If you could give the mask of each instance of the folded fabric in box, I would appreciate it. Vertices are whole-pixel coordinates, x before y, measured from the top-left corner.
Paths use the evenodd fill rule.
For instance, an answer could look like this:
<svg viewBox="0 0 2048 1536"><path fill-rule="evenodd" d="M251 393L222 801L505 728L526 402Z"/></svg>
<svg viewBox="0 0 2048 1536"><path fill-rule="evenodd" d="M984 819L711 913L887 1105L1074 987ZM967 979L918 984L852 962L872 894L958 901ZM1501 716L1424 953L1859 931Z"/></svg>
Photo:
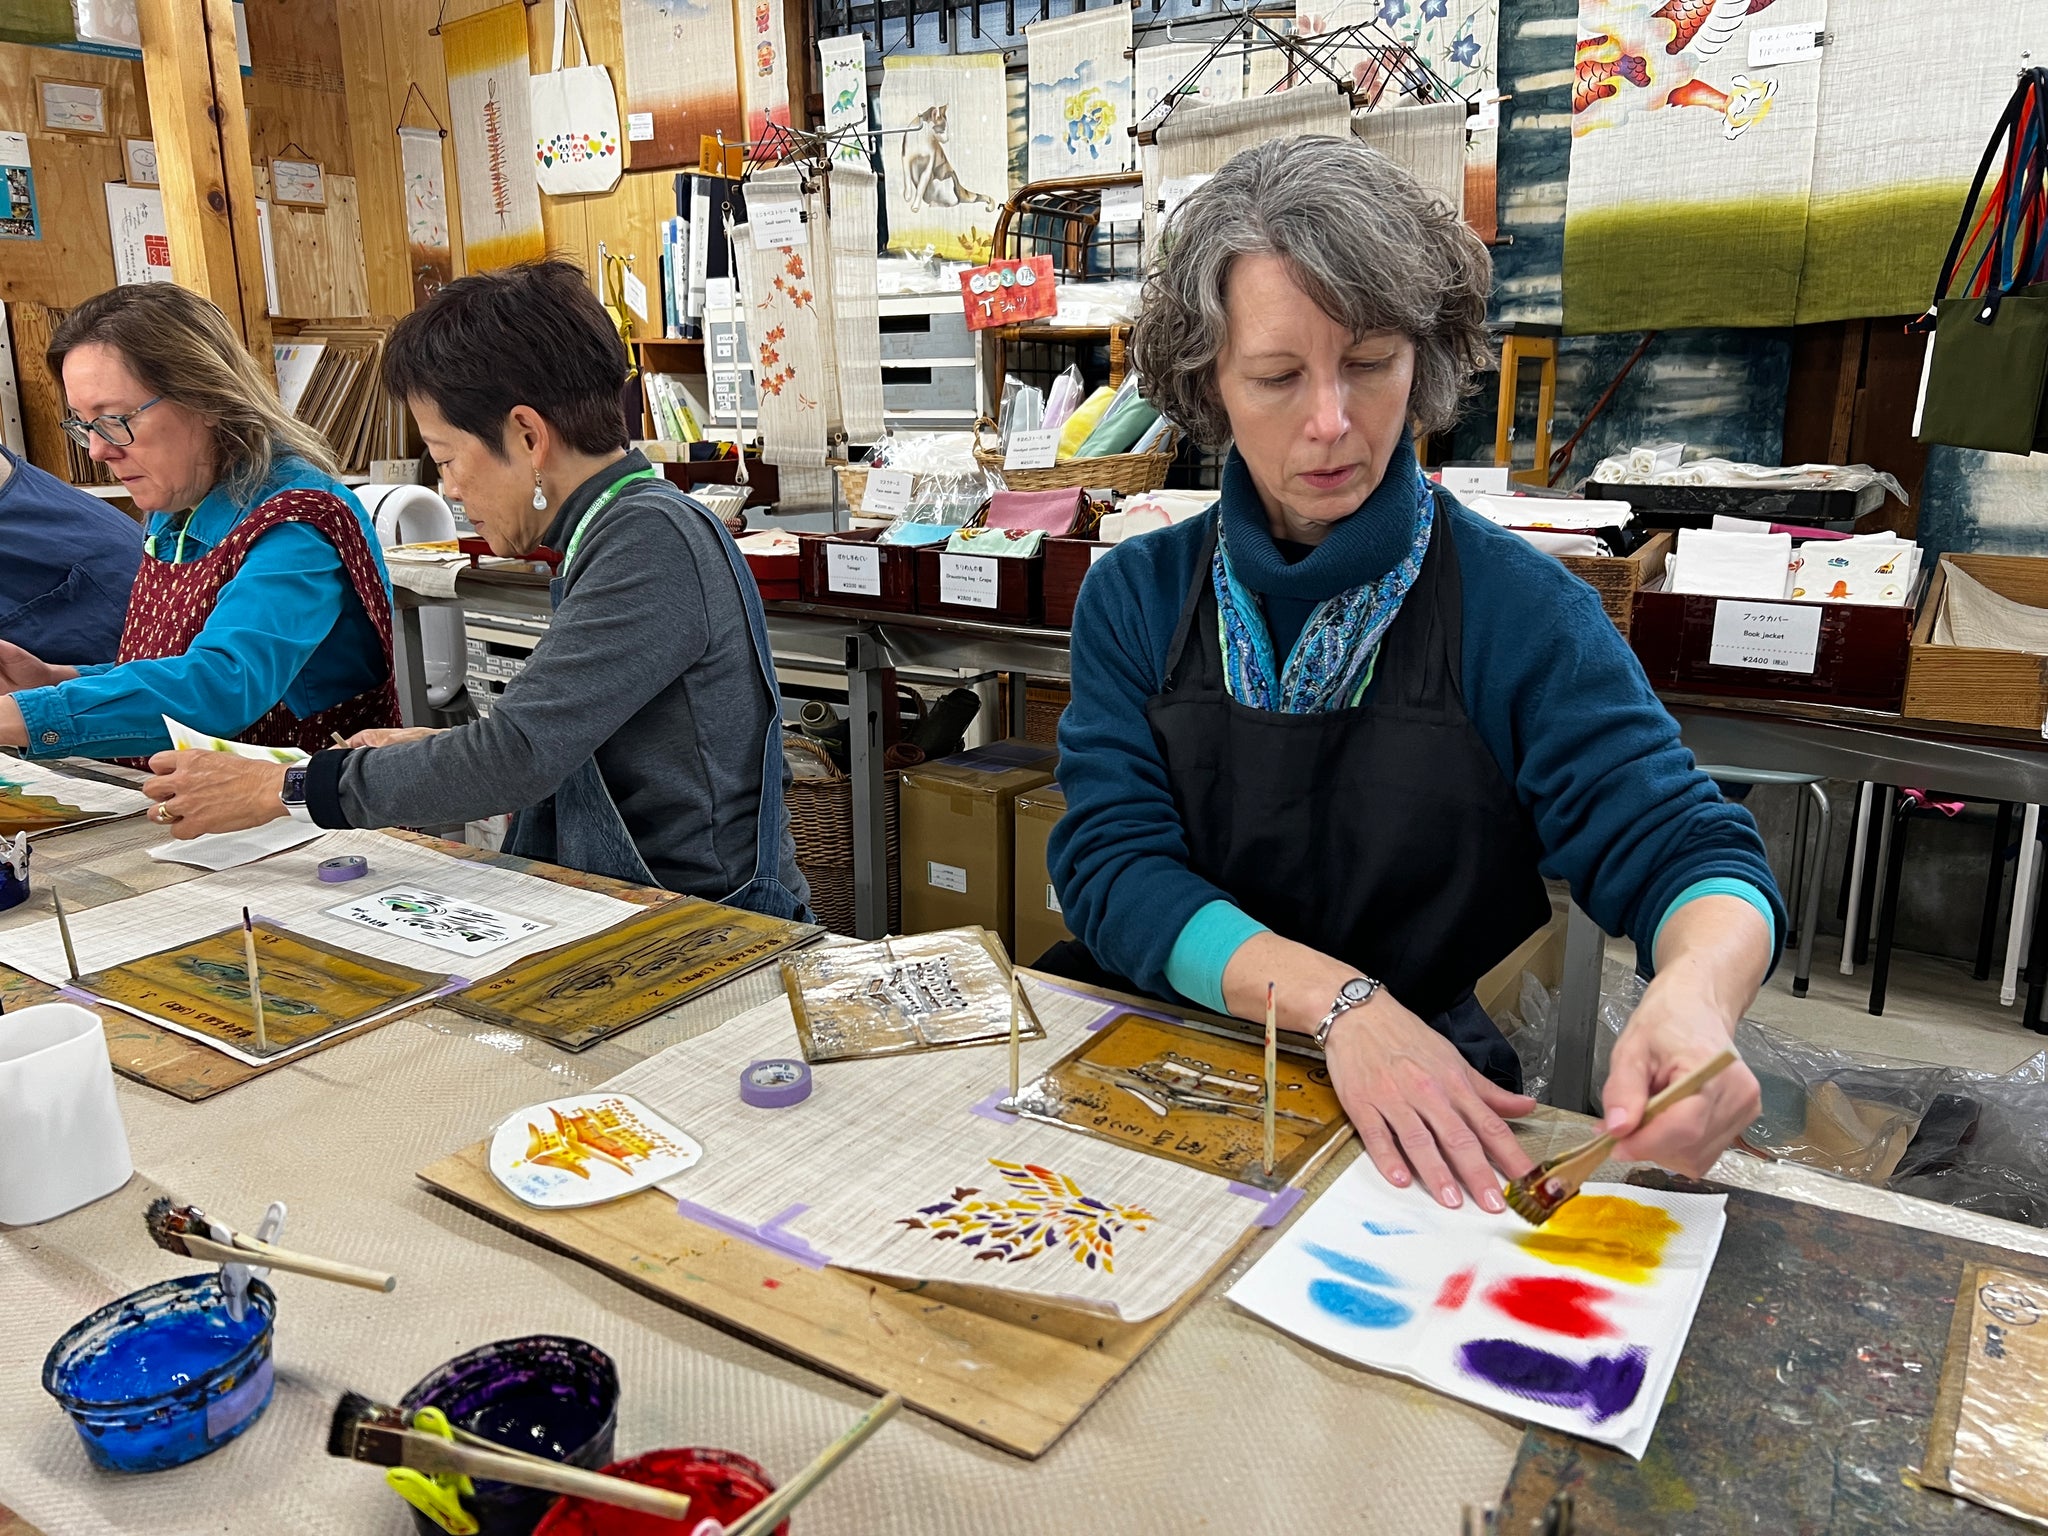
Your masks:
<svg viewBox="0 0 2048 1536"><path fill-rule="evenodd" d="M1163 490L1137 494L1126 499L1121 511L1105 515L1101 520L1097 536L1104 542L1120 542L1142 533L1164 528L1205 513L1218 500L1216 491L1180 491Z"/></svg>
<svg viewBox="0 0 2048 1536"><path fill-rule="evenodd" d="M1793 563L1793 598L1892 606L1904 605L1909 599L1918 565L1918 546L1890 536L1802 545Z"/></svg>
<svg viewBox="0 0 2048 1536"><path fill-rule="evenodd" d="M1511 530L1537 549L1558 557L1611 557L1612 551L1606 542L1591 532L1571 532L1548 529L1515 527Z"/></svg>
<svg viewBox="0 0 2048 1536"><path fill-rule="evenodd" d="M1932 635L1936 644L2048 654L2048 609L2022 604L1989 588L1952 562L1943 559L1940 566L1945 579L1945 598Z"/></svg>
<svg viewBox="0 0 2048 1536"><path fill-rule="evenodd" d="M985 521L989 528L1035 530L1056 537L1072 533L1082 520L1086 505L1085 493L1080 487L1029 492L1005 490L993 495Z"/></svg>
<svg viewBox="0 0 2048 1536"><path fill-rule="evenodd" d="M877 543L895 546L918 547L944 543L958 530L957 525L941 523L914 523L899 519L881 534Z"/></svg>
<svg viewBox="0 0 2048 1536"><path fill-rule="evenodd" d="M784 530L771 530L746 534L735 542L743 555L767 556L794 556L799 554L801 549L800 541L794 533Z"/></svg>
<svg viewBox="0 0 2048 1536"><path fill-rule="evenodd" d="M1774 600L1783 600L1790 591L1792 546L1789 534L1719 532L1706 529L1681 529L1678 535L1675 565L1668 578L1668 590L1679 593Z"/></svg>
<svg viewBox="0 0 2048 1536"><path fill-rule="evenodd" d="M1026 558L1040 554L1045 534L1042 530L978 527L955 529L946 543L947 553Z"/></svg>

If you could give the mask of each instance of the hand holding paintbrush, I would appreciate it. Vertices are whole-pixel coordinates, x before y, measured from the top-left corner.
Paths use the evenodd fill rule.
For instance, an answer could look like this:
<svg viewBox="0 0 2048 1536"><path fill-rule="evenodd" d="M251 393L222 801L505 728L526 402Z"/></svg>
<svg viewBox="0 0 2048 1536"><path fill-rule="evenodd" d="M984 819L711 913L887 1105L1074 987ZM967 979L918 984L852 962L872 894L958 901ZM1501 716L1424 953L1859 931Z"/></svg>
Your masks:
<svg viewBox="0 0 2048 1536"><path fill-rule="evenodd" d="M1620 1138L1604 1132L1575 1149L1551 1159L1507 1185L1504 1193L1507 1204L1528 1222L1540 1226L1577 1193L1584 1182L1608 1156ZM1733 1050L1725 1050L1665 1088L1648 1102L1633 1135L1672 1106L1699 1093L1717 1075L1738 1060Z"/></svg>

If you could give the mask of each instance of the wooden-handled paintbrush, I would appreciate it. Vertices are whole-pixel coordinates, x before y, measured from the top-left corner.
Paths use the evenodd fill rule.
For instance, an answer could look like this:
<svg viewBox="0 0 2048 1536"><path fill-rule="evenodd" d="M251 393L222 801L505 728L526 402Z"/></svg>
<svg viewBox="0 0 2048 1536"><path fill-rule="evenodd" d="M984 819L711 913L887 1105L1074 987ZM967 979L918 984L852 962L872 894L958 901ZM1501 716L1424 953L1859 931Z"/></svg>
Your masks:
<svg viewBox="0 0 2048 1536"><path fill-rule="evenodd" d="M327 1448L330 1455L384 1467L408 1467L427 1475L453 1474L486 1479L599 1502L674 1521L686 1519L691 1504L688 1496L503 1449L484 1449L467 1437L459 1443L413 1428L401 1412L351 1392L343 1395L334 1411Z"/></svg>
<svg viewBox="0 0 2048 1536"><path fill-rule="evenodd" d="M260 1239L228 1229L230 1241L223 1244L211 1235L215 1226L198 1207L174 1205L167 1197L158 1197L145 1212L149 1233L158 1246L171 1252L210 1263L236 1263L282 1271L388 1293L395 1289L396 1276L327 1259L280 1249Z"/></svg>
<svg viewBox="0 0 2048 1536"><path fill-rule="evenodd" d="M1532 1225L1542 1226L1566 1202L1575 1196L1586 1179L1602 1164L1618 1140L1613 1134L1601 1133L1577 1148L1550 1159L1507 1185L1503 1193L1508 1206ZM1738 1059L1732 1050L1725 1050L1652 1097L1632 1135L1648 1126L1661 1112L1701 1091L1712 1079Z"/></svg>
<svg viewBox="0 0 2048 1536"><path fill-rule="evenodd" d="M893 1391L878 1401L868 1412L791 1481L745 1515L728 1530L728 1536L768 1536L819 1483L902 1407L903 1398Z"/></svg>

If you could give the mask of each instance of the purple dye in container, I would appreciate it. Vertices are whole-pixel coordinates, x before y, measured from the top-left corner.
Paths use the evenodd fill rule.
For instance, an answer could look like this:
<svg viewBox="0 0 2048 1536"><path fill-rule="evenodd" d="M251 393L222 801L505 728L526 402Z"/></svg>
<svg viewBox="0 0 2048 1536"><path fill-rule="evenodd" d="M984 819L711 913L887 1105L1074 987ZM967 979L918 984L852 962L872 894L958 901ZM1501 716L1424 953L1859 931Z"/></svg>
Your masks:
<svg viewBox="0 0 2048 1536"><path fill-rule="evenodd" d="M612 1460L619 1391L616 1367L597 1347L573 1338L542 1335L499 1341L458 1356L431 1373L407 1393L399 1405L409 1413L430 1405L443 1410L452 1424L511 1448L593 1470ZM464 1504L479 1523L481 1536L529 1536L556 1496L480 1478ZM422 1536L445 1536L441 1528L415 1509L414 1522Z"/></svg>
<svg viewBox="0 0 2048 1536"><path fill-rule="evenodd" d="M273 1385L271 1350L276 1298L262 1282L251 1282L243 1320L229 1317L216 1271L161 1282L116 1301L79 1322L53 1346L44 1364L43 1386L71 1416L92 1462L111 1471L145 1472L177 1466L215 1451L252 1425L270 1401Z"/></svg>

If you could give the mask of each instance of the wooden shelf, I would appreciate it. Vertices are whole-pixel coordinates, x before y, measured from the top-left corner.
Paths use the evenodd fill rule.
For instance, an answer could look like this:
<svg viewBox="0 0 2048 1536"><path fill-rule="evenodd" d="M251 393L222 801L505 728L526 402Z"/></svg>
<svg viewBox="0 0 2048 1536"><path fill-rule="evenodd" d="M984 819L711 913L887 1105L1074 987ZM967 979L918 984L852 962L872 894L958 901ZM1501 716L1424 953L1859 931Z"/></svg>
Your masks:
<svg viewBox="0 0 2048 1536"><path fill-rule="evenodd" d="M639 349L658 349L669 348L702 350L704 343L701 338L647 338L634 341L632 345Z"/></svg>

